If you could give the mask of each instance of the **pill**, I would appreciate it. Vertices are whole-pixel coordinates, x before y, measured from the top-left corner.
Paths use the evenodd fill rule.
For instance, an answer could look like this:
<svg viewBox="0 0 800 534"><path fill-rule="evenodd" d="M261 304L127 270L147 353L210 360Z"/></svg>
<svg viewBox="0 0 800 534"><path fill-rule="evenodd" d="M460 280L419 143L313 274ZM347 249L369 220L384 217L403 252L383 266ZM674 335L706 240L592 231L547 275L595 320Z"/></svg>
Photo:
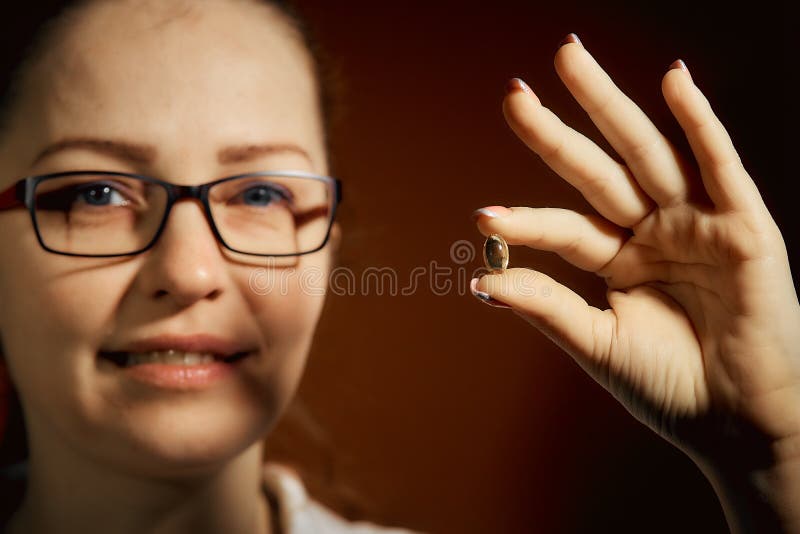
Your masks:
<svg viewBox="0 0 800 534"><path fill-rule="evenodd" d="M484 246L484 260L487 267L490 271L502 271L506 269L509 261L509 251L508 246L503 237L498 234L492 234L486 238Z"/></svg>

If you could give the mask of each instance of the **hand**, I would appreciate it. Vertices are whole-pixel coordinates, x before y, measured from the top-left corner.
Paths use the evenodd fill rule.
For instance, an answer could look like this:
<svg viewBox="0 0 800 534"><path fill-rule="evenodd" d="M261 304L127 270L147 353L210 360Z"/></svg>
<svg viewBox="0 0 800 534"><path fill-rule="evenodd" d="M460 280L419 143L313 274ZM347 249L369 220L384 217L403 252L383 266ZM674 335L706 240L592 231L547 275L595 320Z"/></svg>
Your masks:
<svg viewBox="0 0 800 534"><path fill-rule="evenodd" d="M505 117L516 134L558 174L579 190L599 214L581 214L567 209L493 206L476 211L481 234L499 233L510 243L555 252L570 263L604 278L610 309L600 310L546 274L521 267L483 276L473 286L484 300L506 304L566 351L640 421L683 450L708 474L720 494L735 479L753 481L774 507L782 524L800 530L800 311L783 238L725 130L681 61L663 76L662 91L667 104L684 131L696 161L686 161L635 104L622 93L576 38L559 48L554 60L559 77L626 164L618 163L590 140L564 124L522 81L513 80L504 103ZM736 512L726 508L731 523Z"/></svg>

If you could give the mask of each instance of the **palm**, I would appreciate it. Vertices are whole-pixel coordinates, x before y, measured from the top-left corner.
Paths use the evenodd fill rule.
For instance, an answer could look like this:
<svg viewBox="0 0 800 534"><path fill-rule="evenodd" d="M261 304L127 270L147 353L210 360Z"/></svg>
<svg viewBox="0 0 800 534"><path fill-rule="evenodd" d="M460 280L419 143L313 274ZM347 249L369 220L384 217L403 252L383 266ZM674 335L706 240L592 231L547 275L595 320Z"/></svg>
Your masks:
<svg viewBox="0 0 800 534"><path fill-rule="evenodd" d="M798 386L797 373L777 376L769 374L770 366L781 365L776 354L782 347L771 342L770 337L785 334L786 346L798 347L790 331L764 328L764 322L778 326L780 308L762 310L765 300L787 301L786 312L796 311L789 287L775 287L774 280L781 280L780 264L770 255L780 249L769 234L767 224L760 233L756 221L748 221L743 214L716 213L713 209L683 206L675 209L657 210L639 223L619 253L601 272L611 287L626 287L630 302L613 308L617 325L614 353L608 359L608 374L616 377L614 394L640 419L673 440L676 429L669 426L679 417L702 417L712 408L724 410L782 389L787 385ZM762 409L760 413L737 414L763 427L769 427L770 412ZM608 301L617 301L617 295L611 294Z"/></svg>
<svg viewBox="0 0 800 534"><path fill-rule="evenodd" d="M566 45L557 54L557 69L572 93L627 163L618 164L588 139L563 124L528 91L513 92L505 102L506 115L514 131L558 173L578 188L601 215L586 215L555 208L511 208L510 216L479 219L482 233L500 232L511 245L526 245L555 252L574 265L605 278L609 308L600 311L545 274L517 268L481 279L482 290L510 306L564 349L637 418L683 449L701 452L723 433L749 439L751 435L767 436L767 442L800 432L800 314L781 235L722 127L686 73L673 70L665 76L663 93L686 133L698 163L696 167L685 162L632 101L621 93L581 45ZM543 293L514 291L526 285L550 287L553 297L543 298Z"/></svg>

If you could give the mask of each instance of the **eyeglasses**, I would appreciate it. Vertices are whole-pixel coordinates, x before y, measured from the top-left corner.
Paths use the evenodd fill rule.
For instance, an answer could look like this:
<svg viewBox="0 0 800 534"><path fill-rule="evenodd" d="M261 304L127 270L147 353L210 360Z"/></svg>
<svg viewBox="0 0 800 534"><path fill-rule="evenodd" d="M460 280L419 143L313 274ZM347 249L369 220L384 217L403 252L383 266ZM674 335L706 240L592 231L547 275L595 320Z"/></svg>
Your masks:
<svg viewBox="0 0 800 534"><path fill-rule="evenodd" d="M337 206L342 201L342 187L339 179L299 171L257 172L233 176L198 185L178 185L154 178L130 173L99 171L70 171L24 178L0 194L0 211L20 207L28 208L38 241L46 251L69 256L102 257L130 256L144 252L154 245L164 228L171 209L178 200L191 197L201 202L213 234L223 246L233 252L255 256L297 256L320 250L328 241Z"/></svg>

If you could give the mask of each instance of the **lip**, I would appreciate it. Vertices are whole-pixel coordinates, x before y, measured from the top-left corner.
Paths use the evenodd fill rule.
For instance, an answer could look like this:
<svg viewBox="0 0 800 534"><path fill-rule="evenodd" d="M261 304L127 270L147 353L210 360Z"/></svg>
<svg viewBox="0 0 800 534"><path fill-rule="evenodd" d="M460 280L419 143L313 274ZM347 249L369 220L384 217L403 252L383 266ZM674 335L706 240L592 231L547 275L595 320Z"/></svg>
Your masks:
<svg viewBox="0 0 800 534"><path fill-rule="evenodd" d="M178 334L166 333L155 336L132 341L108 350L101 349L100 354L123 353L141 353L155 351L164 351L172 349L177 351L201 353L210 353L222 358L228 358L241 353L255 351L254 347L235 340L211 334L200 333L194 334Z"/></svg>
<svg viewBox="0 0 800 534"><path fill-rule="evenodd" d="M186 366L155 363L143 364L135 366L120 368L122 375L143 384L160 389L190 391L208 388L230 377L237 372L238 365L217 361L210 363Z"/></svg>
<svg viewBox="0 0 800 534"><path fill-rule="evenodd" d="M241 361L257 351L256 347L246 345L242 342L210 334L163 334L126 343L109 350L102 349L97 353L101 359L114 361L116 370L128 378L158 389L181 390L187 391L207 388L235 374ZM190 365L155 363L147 363L124 368L119 362L127 358L127 353L174 350L184 352L209 353L215 355L215 361L209 363Z"/></svg>

